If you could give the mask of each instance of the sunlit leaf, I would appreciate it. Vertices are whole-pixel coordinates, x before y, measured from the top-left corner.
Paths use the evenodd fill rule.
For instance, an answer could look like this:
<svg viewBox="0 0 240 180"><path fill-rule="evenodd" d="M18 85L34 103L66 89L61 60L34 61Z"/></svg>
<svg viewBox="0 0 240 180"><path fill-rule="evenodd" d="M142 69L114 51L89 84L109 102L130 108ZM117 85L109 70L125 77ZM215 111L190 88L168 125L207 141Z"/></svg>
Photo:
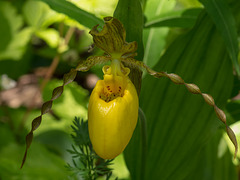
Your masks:
<svg viewBox="0 0 240 180"><path fill-rule="evenodd" d="M26 49L26 44L29 42L31 34L31 30L32 29L28 28L21 29L23 25L23 20L22 16L17 14L15 7L13 6L8 2L0 2L0 10L1 28L0 33L1 39L3 39L4 40L0 42L0 60L4 59L8 59L19 60L23 55Z"/></svg>
<svg viewBox="0 0 240 180"><path fill-rule="evenodd" d="M113 170L113 176L119 177L117 178L119 179L125 179L127 180L129 176L129 172L126 166L124 159L123 154L120 154L120 155L116 157L113 161L112 165L108 168L112 168Z"/></svg>
<svg viewBox="0 0 240 180"><path fill-rule="evenodd" d="M143 34L143 40L145 49L143 62L149 66L149 67L153 67L159 60L165 46L166 39L166 35L167 35L169 29L165 27L162 27L158 28L144 29ZM153 0L148 0L146 6L145 12L147 20L148 21L161 15L172 11L175 5L175 1L161 0L163 1Z"/></svg>
<svg viewBox="0 0 240 180"><path fill-rule="evenodd" d="M60 42L60 38L59 33L57 30L50 28L49 28L45 30L39 30L35 32L37 33L35 33L38 37L42 39L52 48L57 48Z"/></svg>
<svg viewBox="0 0 240 180"><path fill-rule="evenodd" d="M80 0L82 1L76 0L69 0L69 2L71 2L76 5L76 6L80 8L97 16L97 17L101 17L103 18L107 16L112 16L118 0L110 0L112 1L106 0Z"/></svg>
<svg viewBox="0 0 240 180"><path fill-rule="evenodd" d="M64 17L64 16L57 13L50 9L45 3L38 1L33 1L30 0L26 1L23 7L23 14L28 25L35 29L36 30L45 29L50 25L57 22L63 21Z"/></svg>
<svg viewBox="0 0 240 180"><path fill-rule="evenodd" d="M95 16L95 15L89 13L79 8L70 2L69 2L65 0L40 0L46 3L54 10L60 13L62 13L77 21L81 24L91 29L91 28L97 24L103 25L103 21Z"/></svg>
<svg viewBox="0 0 240 180"><path fill-rule="evenodd" d="M145 27L147 28L154 27L182 27L187 28L192 27L195 23L199 14L200 13L202 9L200 8L193 8L195 9L190 9L179 11L169 13L155 17L154 18L149 20L145 23Z"/></svg>
<svg viewBox="0 0 240 180"><path fill-rule="evenodd" d="M202 6L199 2L198 0L178 0L179 4L180 2L181 4L182 5L186 8L201 7Z"/></svg>

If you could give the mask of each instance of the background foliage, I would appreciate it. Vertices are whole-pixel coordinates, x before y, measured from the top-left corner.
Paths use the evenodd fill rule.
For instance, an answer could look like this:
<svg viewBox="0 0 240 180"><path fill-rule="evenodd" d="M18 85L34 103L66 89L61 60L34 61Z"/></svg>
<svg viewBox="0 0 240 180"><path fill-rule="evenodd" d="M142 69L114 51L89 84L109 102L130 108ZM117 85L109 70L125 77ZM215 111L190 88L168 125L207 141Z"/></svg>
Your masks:
<svg viewBox="0 0 240 180"><path fill-rule="evenodd" d="M71 165L72 161L71 156L66 150L71 148L72 140L69 135L73 132L70 127L75 116L86 119L87 111L88 97L93 87L89 82L97 79L96 74L102 79L101 66L94 67L89 73L79 73L74 83L66 86L63 96L54 102L52 113L44 115L41 127L36 131L34 141L29 151L29 156L23 169L19 170L25 146L24 137L30 129L31 120L40 114L39 107L43 101L49 100L52 89L60 84L62 76L80 61L92 54L103 54L98 48L88 53L89 46L93 43L87 31L97 24L103 25L102 18L106 16L114 16L121 20L127 30L127 42L138 41L138 55L136 59L142 61L155 70L173 72L180 75L185 81L197 84L203 92L211 94L215 100L216 104L226 112L228 123L239 137L240 133L239 118L240 101L239 96L239 60L240 2L236 0L201 0L197 1L187 0L122 0L118 1L94 0L90 1L64 0L15 0L0 2L0 91L0 179L78 179L74 174L65 167L67 163ZM156 79L144 73L141 81L140 72L132 70L138 88L142 85L140 95L140 106L146 119L146 128L140 119L133 136L123 155L115 159L113 163L113 177L117 176L121 179L202 179L231 180L238 179L239 161L240 153L233 162L233 148L224 131L224 127L217 118L212 108L208 106L200 96L190 94L186 88L174 84L167 79ZM146 141L142 141L146 133Z"/></svg>

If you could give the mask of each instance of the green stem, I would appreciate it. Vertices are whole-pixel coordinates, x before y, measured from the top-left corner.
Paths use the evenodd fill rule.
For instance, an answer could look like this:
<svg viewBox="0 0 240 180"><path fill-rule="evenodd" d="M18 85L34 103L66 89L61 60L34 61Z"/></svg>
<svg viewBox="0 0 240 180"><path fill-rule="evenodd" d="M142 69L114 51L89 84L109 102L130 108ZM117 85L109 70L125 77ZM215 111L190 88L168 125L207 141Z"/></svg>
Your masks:
<svg viewBox="0 0 240 180"><path fill-rule="evenodd" d="M143 179L144 179L145 173L146 162L147 154L147 123L145 115L141 108L139 106L139 115L141 131L142 150L141 165L141 170L140 168L141 176L139 176Z"/></svg>

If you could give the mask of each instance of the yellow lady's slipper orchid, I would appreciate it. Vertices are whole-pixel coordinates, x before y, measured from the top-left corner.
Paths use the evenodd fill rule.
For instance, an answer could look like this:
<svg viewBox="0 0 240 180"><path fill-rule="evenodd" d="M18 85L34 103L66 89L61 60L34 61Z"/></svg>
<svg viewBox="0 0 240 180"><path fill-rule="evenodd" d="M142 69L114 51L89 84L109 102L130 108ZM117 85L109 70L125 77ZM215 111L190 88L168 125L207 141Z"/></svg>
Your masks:
<svg viewBox="0 0 240 180"><path fill-rule="evenodd" d="M98 25L93 28L90 33L93 37L93 41L97 47L105 51L105 56L91 56L86 60L82 62L74 69L64 75L63 84L53 90L52 98L43 104L41 110L41 115L37 117L33 120L31 130L26 137L26 148L21 167L23 166L26 159L28 150L32 142L33 136L33 132L38 128L41 123L43 115L50 111L53 101L59 97L60 97L63 92L64 86L72 82L75 78L78 71L87 71L96 64L107 62L111 59L111 66L103 66L104 80L99 80L96 85L90 97L88 112L88 125L91 142L96 153L104 159L113 159L124 150L131 138L137 123L138 115L138 108L139 104L137 91L128 76L130 69L123 66L122 62L132 68L141 68L146 70L151 75L157 78L166 77L175 83L185 85L190 92L194 94L200 94L209 105L213 107L219 119L225 124L227 133L235 148L235 157L238 150L238 146L235 134L226 123L226 116L224 112L217 107L212 96L205 93L202 93L197 85L185 83L181 77L174 73L158 72L151 69L142 62L134 59L136 55L137 46L137 42L126 42L126 32L121 22L115 18L111 17L104 18L105 23L101 32L98 31ZM141 77L135 74L132 78L134 83L134 79L141 81ZM139 83L135 83L138 90L140 89Z"/></svg>
<svg viewBox="0 0 240 180"><path fill-rule="evenodd" d="M131 138L137 122L138 116L138 96L135 88L131 81L128 77L130 70L124 67L119 60L115 59L111 62L111 66L103 66L104 80L99 80L96 85L92 93L89 101L88 114L89 133L93 148L98 155L104 159L112 159L119 155L123 151L127 145Z"/></svg>
<svg viewBox="0 0 240 180"><path fill-rule="evenodd" d="M88 125L90 137L93 147L93 148L98 155L104 159L113 159L123 151L129 142L137 123L138 115L138 108L139 104L137 91L128 76L130 69L123 66L121 62L124 57L133 57L136 55L137 43L135 42L128 43L125 41L126 37L126 33L122 23L115 18L111 17L104 18L105 24L101 32L98 31L96 26L89 32L93 36L93 40L96 46L103 50L107 53L107 56L101 57L101 61L109 57L111 61L111 66L103 66L104 80L99 80L96 85L90 97L88 111Z"/></svg>

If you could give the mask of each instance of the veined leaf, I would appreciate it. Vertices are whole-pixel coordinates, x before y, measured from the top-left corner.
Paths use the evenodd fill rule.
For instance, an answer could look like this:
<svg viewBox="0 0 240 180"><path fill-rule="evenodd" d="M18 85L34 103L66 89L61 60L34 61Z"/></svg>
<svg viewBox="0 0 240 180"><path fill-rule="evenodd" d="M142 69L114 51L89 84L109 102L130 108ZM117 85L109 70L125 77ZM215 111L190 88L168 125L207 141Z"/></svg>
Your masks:
<svg viewBox="0 0 240 180"><path fill-rule="evenodd" d="M154 18L146 22L145 26L146 28L155 27L166 27L164 26L171 27L179 27L188 28L192 27L195 23L199 14L200 13L202 9L200 8L194 8L190 9L174 12L167 13Z"/></svg>
<svg viewBox="0 0 240 180"><path fill-rule="evenodd" d="M238 54L239 50L238 45L238 39L235 21L232 13L228 5L225 0L199 0L203 5L215 24L218 30L221 34L226 46L234 67L238 75L240 76L240 70L238 62ZM239 0L234 2L239 3Z"/></svg>
<svg viewBox="0 0 240 180"><path fill-rule="evenodd" d="M149 66L149 67L153 67L159 60L165 46L165 39L167 35L169 29L166 27L159 27L161 28L156 28L144 29L143 35L143 39L145 50L145 52L143 62ZM145 14L147 19L152 19L166 13L171 12L175 5L175 1L161 0L162 1L156 0L148 0L146 4Z"/></svg>
<svg viewBox="0 0 240 180"><path fill-rule="evenodd" d="M156 79L147 75L143 80L142 91L140 97L140 106L145 113L147 120L148 148L147 161L145 167L145 176L141 177L138 173L141 168L141 161L139 160L141 152L141 143L139 135L139 129L136 130L133 137L125 151L126 161L133 179L162 179L160 180L171 179L182 180L187 178L194 171L198 161L198 155L208 139L213 136L220 124L214 112L214 109L205 103L201 96L194 95L190 94L184 86L174 84L167 79ZM202 92L211 94L219 107L223 106L230 95L233 84L232 66L229 60L229 57L223 41L212 22L206 14L201 14L194 28L186 34L179 37L171 44L159 62L153 69L157 71L164 71L173 72L180 75L186 82L198 84Z"/></svg>
<svg viewBox="0 0 240 180"><path fill-rule="evenodd" d="M218 131L216 135L211 139L200 153L198 156L198 164L194 172L193 172L185 179L204 180L236 180L238 179L237 174L237 168L234 167L234 165L231 160L232 156L232 154L230 153L226 143L225 139L222 139L223 135L222 131Z"/></svg>
<svg viewBox="0 0 240 180"><path fill-rule="evenodd" d="M73 4L65 0L40 0L46 3L54 10L60 13L62 13L77 21L81 24L89 28L90 29L96 25L98 24L101 26L103 26L103 21L92 14L85 11L79 8Z"/></svg>

